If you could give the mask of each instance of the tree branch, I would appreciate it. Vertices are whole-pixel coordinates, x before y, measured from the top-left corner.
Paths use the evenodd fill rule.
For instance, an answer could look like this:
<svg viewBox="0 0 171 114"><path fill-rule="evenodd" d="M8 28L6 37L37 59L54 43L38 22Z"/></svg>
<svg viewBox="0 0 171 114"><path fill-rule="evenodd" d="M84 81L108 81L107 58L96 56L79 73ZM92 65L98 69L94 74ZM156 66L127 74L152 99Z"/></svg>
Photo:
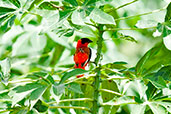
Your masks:
<svg viewBox="0 0 171 114"><path fill-rule="evenodd" d="M153 11L140 14L126 17L124 17L116 19L114 20L117 21L124 20L135 17L140 16L146 15L158 12L165 10L167 7L167 6L164 7L160 9L154 10Z"/></svg>
<svg viewBox="0 0 171 114"><path fill-rule="evenodd" d="M103 37L102 38L103 32L103 25L99 25L97 28L99 32L99 34L97 42L97 51L96 55L97 55L94 62L97 68L96 73L94 84L93 84L95 92L94 90L94 98L92 110L92 114L97 114L99 110L100 105L98 100L99 98L99 92L100 82L101 68L101 64L99 64L101 56L102 49L102 45Z"/></svg>

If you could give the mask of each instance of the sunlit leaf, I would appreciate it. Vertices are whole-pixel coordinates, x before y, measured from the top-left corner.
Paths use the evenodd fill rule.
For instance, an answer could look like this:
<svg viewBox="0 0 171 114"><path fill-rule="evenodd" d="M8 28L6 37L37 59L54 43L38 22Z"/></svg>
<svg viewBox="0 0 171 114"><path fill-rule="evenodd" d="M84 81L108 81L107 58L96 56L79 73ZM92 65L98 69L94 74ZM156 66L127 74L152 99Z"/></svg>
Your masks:
<svg viewBox="0 0 171 114"><path fill-rule="evenodd" d="M120 97L117 99L113 101L108 101L110 102L103 103L103 105L115 105L113 106L119 105L123 105L135 103L135 101L132 97L128 96L124 97Z"/></svg>
<svg viewBox="0 0 171 114"><path fill-rule="evenodd" d="M136 114L134 113L139 114L144 114L146 107L146 105L132 104L131 105L131 114Z"/></svg>
<svg viewBox="0 0 171 114"><path fill-rule="evenodd" d="M171 50L171 35L166 36L168 37L163 38L164 45L165 45L167 49Z"/></svg>
<svg viewBox="0 0 171 114"><path fill-rule="evenodd" d="M149 104L148 104L154 114L167 114L167 110L162 106L155 103L151 103Z"/></svg>
<svg viewBox="0 0 171 114"><path fill-rule="evenodd" d="M10 68L11 70L11 64L9 59L7 58L1 61L0 62L1 71L0 69L1 72L0 73L1 80L5 83L7 83L10 76L10 70L11 72Z"/></svg>
<svg viewBox="0 0 171 114"><path fill-rule="evenodd" d="M83 11L80 11L80 12L77 10L75 10L72 15L71 18L73 24L81 25L85 25L84 20L84 15L85 15Z"/></svg>
<svg viewBox="0 0 171 114"><path fill-rule="evenodd" d="M91 11L90 18L97 23L102 24L114 24L115 25L116 24L113 17L112 16L107 14L107 13L104 12L99 9L95 8L92 12Z"/></svg>

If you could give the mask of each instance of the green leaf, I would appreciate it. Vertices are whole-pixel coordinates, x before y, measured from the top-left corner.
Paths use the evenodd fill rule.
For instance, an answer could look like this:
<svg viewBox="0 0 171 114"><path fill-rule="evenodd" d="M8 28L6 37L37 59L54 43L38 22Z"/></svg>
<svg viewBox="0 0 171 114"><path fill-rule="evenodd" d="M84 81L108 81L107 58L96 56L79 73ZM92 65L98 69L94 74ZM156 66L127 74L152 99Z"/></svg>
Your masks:
<svg viewBox="0 0 171 114"><path fill-rule="evenodd" d="M163 38L164 45L165 45L168 50L171 50L171 35L166 36L168 37Z"/></svg>
<svg viewBox="0 0 171 114"><path fill-rule="evenodd" d="M78 6L78 4L76 0L64 0L64 1L69 3L74 6Z"/></svg>
<svg viewBox="0 0 171 114"><path fill-rule="evenodd" d="M15 10L15 9L3 7L0 7L0 16L4 15L4 14L8 13L16 11ZM1 18L3 17L0 17L0 19Z"/></svg>
<svg viewBox="0 0 171 114"><path fill-rule="evenodd" d="M168 112L170 112L171 114L171 103L169 102L155 102L155 103L160 105L166 108Z"/></svg>
<svg viewBox="0 0 171 114"><path fill-rule="evenodd" d="M18 8L20 8L20 2L17 0L8 0Z"/></svg>
<svg viewBox="0 0 171 114"><path fill-rule="evenodd" d="M75 92L76 93L83 94L82 90L81 92L80 84L74 82L69 84L67 85L69 86L67 86L69 90Z"/></svg>
<svg viewBox="0 0 171 114"><path fill-rule="evenodd" d="M133 80L135 81L130 81L129 84L128 88L126 92L126 95L133 96L135 96L137 99L138 100L141 102L141 99L143 99L143 95L144 96L147 89L147 87L144 83L143 81L139 80Z"/></svg>
<svg viewBox="0 0 171 114"><path fill-rule="evenodd" d="M105 105L115 105L113 106L122 105L131 104L135 103L135 101L133 97L129 96L123 96L125 97L120 97L117 99L113 101L112 100L108 102L102 104Z"/></svg>
<svg viewBox="0 0 171 114"><path fill-rule="evenodd" d="M167 110L162 106L155 103L149 103L148 105L151 109L154 114L167 114Z"/></svg>
<svg viewBox="0 0 171 114"><path fill-rule="evenodd" d="M48 105L44 102L40 100L38 100L36 104L35 103L34 107L37 111L42 113L43 112L47 111L48 107Z"/></svg>
<svg viewBox="0 0 171 114"><path fill-rule="evenodd" d="M153 84L156 88L167 88L167 86L165 80L160 76L159 75L158 80L155 80L151 79Z"/></svg>
<svg viewBox="0 0 171 114"><path fill-rule="evenodd" d="M38 100L39 97L42 96L46 89L46 86L44 85L40 85L39 83L39 85L36 89L32 91L30 96L30 100Z"/></svg>
<svg viewBox="0 0 171 114"><path fill-rule="evenodd" d="M165 17L165 22L166 22L170 21L171 23L171 1L167 8L167 11Z"/></svg>
<svg viewBox="0 0 171 114"><path fill-rule="evenodd" d="M44 0L32 0L32 2L28 9L27 10L27 11L31 11L40 4L42 4L40 3ZM21 17L21 21L28 13L26 11L25 14L24 12L22 16ZM25 3L25 5L26 5L26 4Z"/></svg>
<svg viewBox="0 0 171 114"><path fill-rule="evenodd" d="M7 58L1 61L0 62L1 69L0 72L1 70L0 74L1 80L5 83L7 83L10 76L10 71L11 67L10 60Z"/></svg>
<svg viewBox="0 0 171 114"><path fill-rule="evenodd" d="M104 12L99 9L95 8L91 13L89 17L94 21L97 23L102 24L114 24L115 25L116 24L113 17L110 15Z"/></svg>
<svg viewBox="0 0 171 114"><path fill-rule="evenodd" d="M73 24L80 25L85 25L84 21L85 13L86 12L82 11L75 10L72 14L71 19Z"/></svg>
<svg viewBox="0 0 171 114"><path fill-rule="evenodd" d="M171 34L171 22L164 22L162 23L158 23L157 27L158 31L162 33L162 36L165 37Z"/></svg>
<svg viewBox="0 0 171 114"><path fill-rule="evenodd" d="M88 71L81 69L75 69L69 72L65 73L61 79L61 81L59 83L61 84L62 83L71 77L74 76L88 72Z"/></svg>
<svg viewBox="0 0 171 114"><path fill-rule="evenodd" d="M127 35L123 35L122 33L117 32L118 38L125 40L126 40L137 43L137 39L136 41L133 37Z"/></svg>
<svg viewBox="0 0 171 114"><path fill-rule="evenodd" d="M167 65L169 66L165 66L160 69L155 75L156 78L161 77L165 80L171 81L171 65ZM160 80L160 79L159 78L159 80Z"/></svg>
<svg viewBox="0 0 171 114"><path fill-rule="evenodd" d="M55 10L60 9L55 5L58 4L59 4L59 2L51 1L49 2L43 2L43 3L39 5L39 9L53 10Z"/></svg>
<svg viewBox="0 0 171 114"><path fill-rule="evenodd" d="M131 104L131 113L129 114L144 114L145 113L146 105L136 104Z"/></svg>
<svg viewBox="0 0 171 114"><path fill-rule="evenodd" d="M109 68L112 69L125 69L126 67L124 66L128 63L124 62L121 61L121 62L108 63L102 66L103 67Z"/></svg>
<svg viewBox="0 0 171 114"><path fill-rule="evenodd" d="M140 20L136 23L136 27L140 28L144 28L153 27L157 25L156 23L158 23L156 21L152 20Z"/></svg>
<svg viewBox="0 0 171 114"><path fill-rule="evenodd" d="M25 96L28 96L32 91L36 89L37 88L31 88L33 89L29 89L22 92L17 93L16 91L10 91L9 96L13 97L12 98L12 106L13 106L23 99L27 97Z"/></svg>
<svg viewBox="0 0 171 114"><path fill-rule="evenodd" d="M110 80L106 80L102 82L102 89L113 90L111 91L119 92L119 90L116 83L114 81ZM102 92L102 96L103 102L106 102L111 100L116 97L117 97L117 96L111 93L106 92Z"/></svg>
<svg viewBox="0 0 171 114"><path fill-rule="evenodd" d="M54 67L56 64L57 63L59 63L57 62L61 59L60 58L62 55L65 49L65 47L61 45L57 44L55 47L52 57L51 61L50 62L50 66Z"/></svg>
<svg viewBox="0 0 171 114"><path fill-rule="evenodd" d="M56 83L52 86L53 88L53 93L57 96L58 96L64 93L65 91L65 84L56 84Z"/></svg>
<svg viewBox="0 0 171 114"><path fill-rule="evenodd" d="M12 13L10 14L9 14L1 18L0 19L0 31L7 32L11 27L14 23L14 21L16 17L16 15ZM0 15L1 15L1 14L0 13Z"/></svg>
<svg viewBox="0 0 171 114"><path fill-rule="evenodd" d="M138 62L136 66L136 72L137 76L143 76L148 74L151 73L158 71L164 64L165 66L171 64L171 60L170 55L171 57L171 51L170 51L165 47L163 43L160 43L156 45L145 54Z"/></svg>

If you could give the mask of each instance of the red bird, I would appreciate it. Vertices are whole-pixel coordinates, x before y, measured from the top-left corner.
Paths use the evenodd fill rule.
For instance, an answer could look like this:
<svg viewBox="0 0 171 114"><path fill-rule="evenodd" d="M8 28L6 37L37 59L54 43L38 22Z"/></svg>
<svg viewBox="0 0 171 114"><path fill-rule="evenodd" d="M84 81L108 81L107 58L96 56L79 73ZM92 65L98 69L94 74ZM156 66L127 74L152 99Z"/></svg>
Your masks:
<svg viewBox="0 0 171 114"><path fill-rule="evenodd" d="M90 39L86 38L81 38L83 39L78 40L75 54L74 55L74 59L75 63L74 67L76 68L80 68L85 70L85 68L89 62L91 57L91 50L88 46L88 44L92 42ZM84 75L80 75L78 76L77 77L77 78L81 77Z"/></svg>

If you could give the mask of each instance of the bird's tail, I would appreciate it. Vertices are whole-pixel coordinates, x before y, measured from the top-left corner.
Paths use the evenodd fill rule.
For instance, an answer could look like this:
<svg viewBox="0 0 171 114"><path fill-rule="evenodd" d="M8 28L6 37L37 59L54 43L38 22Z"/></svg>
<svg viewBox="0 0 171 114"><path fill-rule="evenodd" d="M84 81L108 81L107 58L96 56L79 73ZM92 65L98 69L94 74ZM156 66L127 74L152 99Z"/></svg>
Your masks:
<svg viewBox="0 0 171 114"><path fill-rule="evenodd" d="M85 66L87 65L81 66L81 63L80 65L76 66L78 65L74 65L75 68L79 68L85 70ZM84 76L84 74L80 74L82 75L78 75L75 77L79 78Z"/></svg>

